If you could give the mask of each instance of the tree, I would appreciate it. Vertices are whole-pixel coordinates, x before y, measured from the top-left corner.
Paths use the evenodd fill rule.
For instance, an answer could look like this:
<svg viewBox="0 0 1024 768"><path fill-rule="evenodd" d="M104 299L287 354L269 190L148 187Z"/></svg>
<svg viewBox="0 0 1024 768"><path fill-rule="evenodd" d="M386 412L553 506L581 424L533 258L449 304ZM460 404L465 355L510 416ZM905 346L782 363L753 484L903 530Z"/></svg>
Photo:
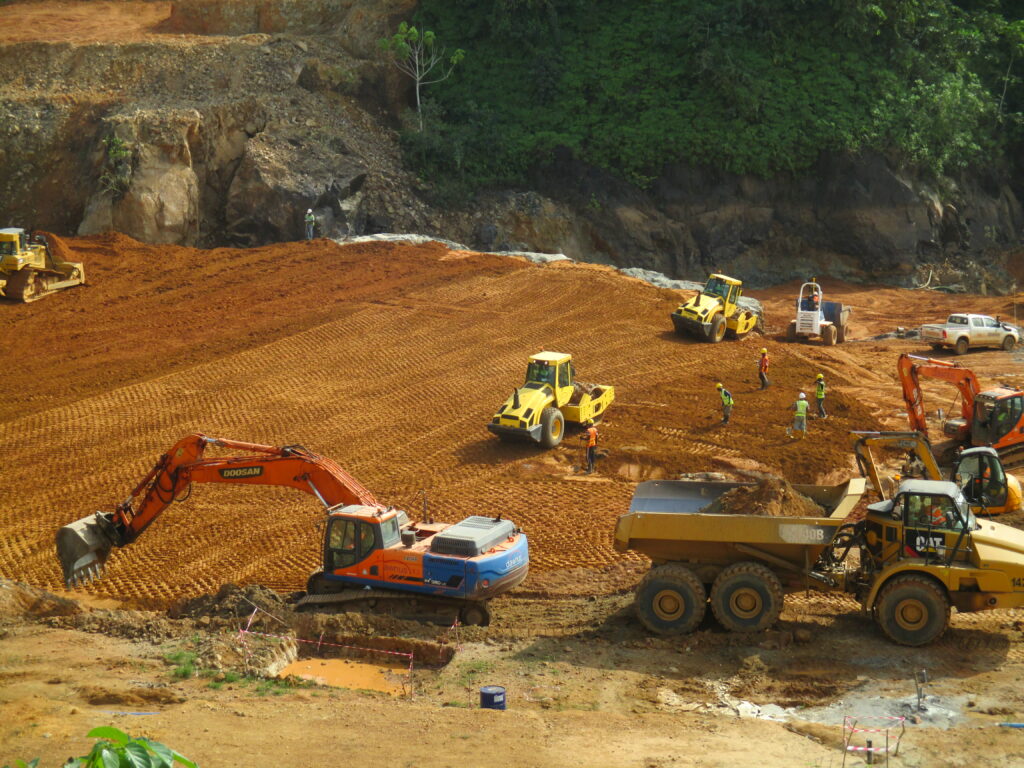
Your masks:
<svg viewBox="0 0 1024 768"><path fill-rule="evenodd" d="M440 82L450 77L455 67L465 56L463 49L457 49L451 56L446 58L446 49L438 44L434 32L427 30L421 31L403 21L394 35L389 38L380 38L378 45L400 70L410 76L415 83L416 109L420 132L424 127L421 106L421 90L424 86Z"/></svg>

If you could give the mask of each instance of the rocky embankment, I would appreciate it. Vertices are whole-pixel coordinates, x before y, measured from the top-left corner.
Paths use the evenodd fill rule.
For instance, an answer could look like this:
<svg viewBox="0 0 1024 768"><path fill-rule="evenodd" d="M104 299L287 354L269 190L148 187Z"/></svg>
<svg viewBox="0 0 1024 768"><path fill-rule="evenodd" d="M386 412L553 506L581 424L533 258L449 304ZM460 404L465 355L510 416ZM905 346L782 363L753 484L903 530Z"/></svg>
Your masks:
<svg viewBox="0 0 1024 768"><path fill-rule="evenodd" d="M1018 246L1024 212L1006 173L943 180L942 189L895 169L881 157L825 158L811 172L766 180L668 165L647 190L639 190L564 157L534 182L535 189L488 193L460 211L429 204L430 183L404 169L395 128L409 98L409 83L377 54L375 42L414 9L412 0L181 0L177 2L81 2L37 22L52 4L45 1L7 3L0 10L0 67L8 75L0 87L0 211L0 223L83 234L115 229L149 242L194 245L249 245L300 238L305 209L316 211L319 234L335 237L390 231L440 235L483 250L558 251L576 259L653 269L674 277L699 278L710 268L733 272L755 286L812 275L908 284L931 281L983 291L1009 288L1006 255Z"/></svg>

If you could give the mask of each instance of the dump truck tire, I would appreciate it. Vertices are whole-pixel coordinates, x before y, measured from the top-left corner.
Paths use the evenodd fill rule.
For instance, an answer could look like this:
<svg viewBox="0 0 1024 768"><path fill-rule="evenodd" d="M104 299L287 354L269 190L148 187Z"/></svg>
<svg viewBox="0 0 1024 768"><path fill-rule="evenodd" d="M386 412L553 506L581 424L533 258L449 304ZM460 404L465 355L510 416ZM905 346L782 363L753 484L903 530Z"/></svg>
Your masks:
<svg viewBox="0 0 1024 768"><path fill-rule="evenodd" d="M838 327L837 343L841 344L845 342L849 336L849 325L842 325Z"/></svg>
<svg viewBox="0 0 1024 768"><path fill-rule="evenodd" d="M729 631L743 633L761 632L776 622L782 610L784 595L779 579L766 566L753 562L741 562L729 566L717 577L712 587L710 601L713 613L721 625Z"/></svg>
<svg viewBox="0 0 1024 768"><path fill-rule="evenodd" d="M885 635L898 644L912 646L921 646L932 642L940 637L948 626L950 611L950 602L943 588L929 577L915 574L906 574L895 577L883 587L876 601L875 617Z"/></svg>
<svg viewBox="0 0 1024 768"><path fill-rule="evenodd" d="M561 443L564 433L564 417L560 410L551 405L543 410L540 421L542 429L541 432L541 444L547 448L551 448L555 447Z"/></svg>
<svg viewBox="0 0 1024 768"><path fill-rule="evenodd" d="M642 624L651 631L660 634L683 634L691 632L700 624L706 612L707 600L705 589L699 578L688 568L681 565L669 564L652 568L643 578L637 588L634 605L635 611Z"/></svg>
<svg viewBox="0 0 1024 768"><path fill-rule="evenodd" d="M837 329L835 325L830 325L822 329L822 341L825 346L834 346L837 341Z"/></svg>
<svg viewBox="0 0 1024 768"><path fill-rule="evenodd" d="M706 340L710 343L717 343L723 340L727 330L725 318L719 313L711 320L710 332Z"/></svg>
<svg viewBox="0 0 1024 768"><path fill-rule="evenodd" d="M961 337L955 342L954 350L957 355L962 355L966 354L969 348L969 340L965 337Z"/></svg>
<svg viewBox="0 0 1024 768"><path fill-rule="evenodd" d="M791 343L797 341L797 336L796 321L792 321L787 328L786 336L786 340Z"/></svg>

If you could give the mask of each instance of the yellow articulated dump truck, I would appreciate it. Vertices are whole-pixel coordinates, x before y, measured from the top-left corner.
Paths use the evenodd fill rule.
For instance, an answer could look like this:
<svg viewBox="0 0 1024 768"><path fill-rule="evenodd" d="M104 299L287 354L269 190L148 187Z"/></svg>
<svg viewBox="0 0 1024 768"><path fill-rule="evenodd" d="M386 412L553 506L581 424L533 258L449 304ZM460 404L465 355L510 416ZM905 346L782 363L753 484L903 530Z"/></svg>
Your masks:
<svg viewBox="0 0 1024 768"><path fill-rule="evenodd" d="M715 343L722 341L726 335L738 339L761 326L762 320L759 314L749 307L741 306L742 281L720 274L711 274L705 286L692 298L678 306L670 316L677 334L693 336L706 342Z"/></svg>
<svg viewBox="0 0 1024 768"><path fill-rule="evenodd" d="M563 438L566 423L585 424L588 420L599 421L615 397L614 386L589 384L576 381L570 354L545 351L530 357L524 385L516 389L494 415L486 427L500 438L531 440L549 448L557 446Z"/></svg>
<svg viewBox="0 0 1024 768"><path fill-rule="evenodd" d="M1024 531L976 518L957 483L922 479L902 482L893 498L870 505L865 519L852 524L845 519L864 492L864 479L856 478L841 486L792 486L824 508L821 518L708 513L710 503L735 487L754 484L650 480L637 486L629 512L619 518L615 533L615 549L645 553L654 563L637 588L634 607L641 622L652 631L664 634L688 633L700 624L709 605L720 625L733 632L756 632L771 626L781 614L785 592L810 589L851 593L891 641L910 646L922 646L940 637L948 626L951 608L968 612L1024 606ZM847 563L847 554L856 550L860 556L854 564Z"/></svg>
<svg viewBox="0 0 1024 768"><path fill-rule="evenodd" d="M0 230L0 295L20 302L30 302L61 289L84 284L84 264L66 261L52 249L44 234L29 235L23 228L5 228Z"/></svg>

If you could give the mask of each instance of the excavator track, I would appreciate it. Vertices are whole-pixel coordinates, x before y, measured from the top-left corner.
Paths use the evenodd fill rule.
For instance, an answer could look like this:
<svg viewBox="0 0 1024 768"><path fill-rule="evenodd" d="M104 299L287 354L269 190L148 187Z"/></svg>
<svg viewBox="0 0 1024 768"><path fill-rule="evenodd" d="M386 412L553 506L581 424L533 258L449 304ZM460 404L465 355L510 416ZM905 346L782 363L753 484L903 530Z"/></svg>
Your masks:
<svg viewBox="0 0 1024 768"><path fill-rule="evenodd" d="M1012 446L998 451L998 453L1005 470L1014 470L1024 468L1024 444Z"/></svg>
<svg viewBox="0 0 1024 768"><path fill-rule="evenodd" d="M398 618L430 623L450 625L458 618L462 624L486 626L490 623L491 613L486 603L420 595L412 595L389 590L352 588L330 593L308 594L296 603L296 610L306 612L339 613L345 612L382 613Z"/></svg>

